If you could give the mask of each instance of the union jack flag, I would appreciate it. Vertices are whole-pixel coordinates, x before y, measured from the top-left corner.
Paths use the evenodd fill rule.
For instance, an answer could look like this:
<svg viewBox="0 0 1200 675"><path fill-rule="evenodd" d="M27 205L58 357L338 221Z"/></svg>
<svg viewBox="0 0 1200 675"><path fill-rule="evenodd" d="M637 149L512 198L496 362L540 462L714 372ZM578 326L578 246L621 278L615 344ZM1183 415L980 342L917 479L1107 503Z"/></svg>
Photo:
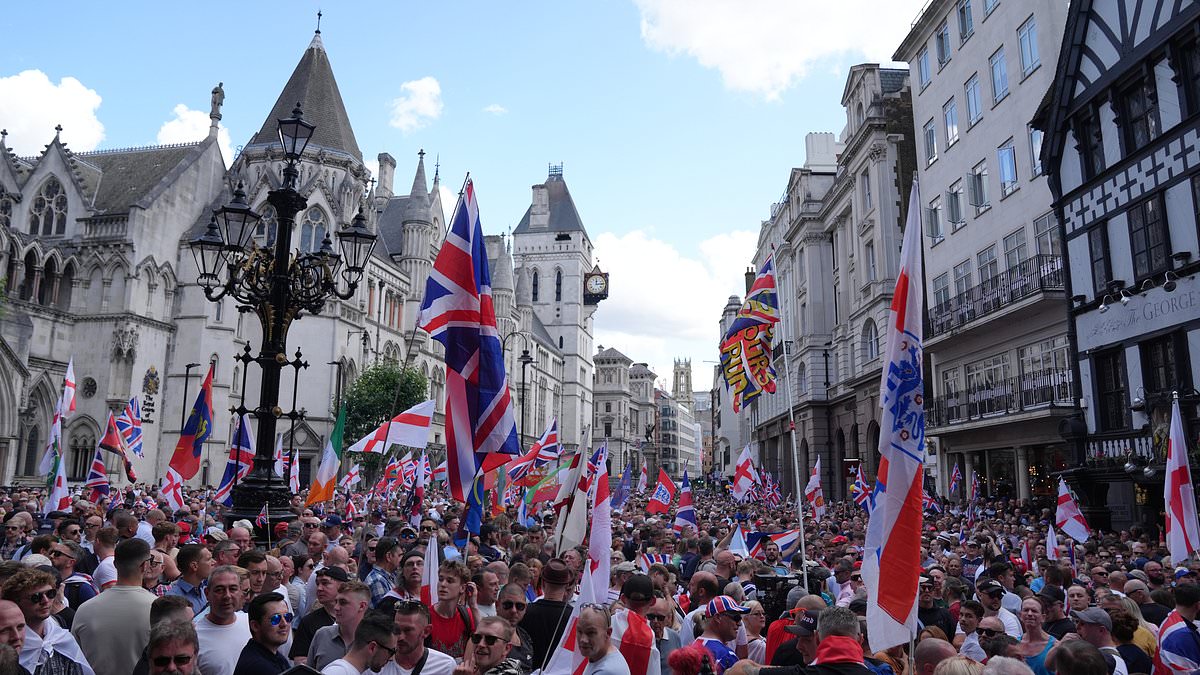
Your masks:
<svg viewBox="0 0 1200 675"><path fill-rule="evenodd" d="M975 502L981 497L982 491L978 472L973 474L972 482L972 486L971 490L970 501Z"/></svg>
<svg viewBox="0 0 1200 675"><path fill-rule="evenodd" d="M778 507L783 501L780 483L770 474L765 472L764 477L767 483L764 490L765 493L764 498L767 504L772 507Z"/></svg>
<svg viewBox="0 0 1200 675"><path fill-rule="evenodd" d="M639 558L639 562L643 570L648 572L650 567L655 564L670 565L671 563L672 556L667 554L642 554Z"/></svg>
<svg viewBox="0 0 1200 675"><path fill-rule="evenodd" d="M923 490L922 495L923 509L927 511L932 511L936 513L942 513L942 508L936 497L929 494L929 492Z"/></svg>
<svg viewBox="0 0 1200 675"><path fill-rule="evenodd" d="M232 437L226 467L220 484L213 498L215 502L223 504L228 507L232 506L232 488L247 476L252 468L255 452L250 431L248 415L243 415Z"/></svg>
<svg viewBox="0 0 1200 675"><path fill-rule="evenodd" d="M555 416L551 421L541 437L531 446L530 453L536 451L534 468L540 467L551 461L558 459L562 451L559 441L557 425L557 420Z"/></svg>
<svg viewBox="0 0 1200 675"><path fill-rule="evenodd" d="M90 489L88 500L94 503L98 503L100 498L110 495L110 487L106 470L101 453L101 449L97 447L91 468L84 487Z"/></svg>
<svg viewBox="0 0 1200 675"><path fill-rule="evenodd" d="M269 517L268 506L265 502L255 521L256 525L265 528L269 526Z"/></svg>
<svg viewBox="0 0 1200 675"><path fill-rule="evenodd" d="M398 459L393 457L389 462L384 471L381 477L375 486L373 491L380 494L385 494L388 490L389 485L399 480L401 475L401 465Z"/></svg>
<svg viewBox="0 0 1200 675"><path fill-rule="evenodd" d="M874 504L874 495L866 480L860 464L857 468L855 479L851 487L851 491L854 502L869 513L873 510Z"/></svg>
<svg viewBox="0 0 1200 675"><path fill-rule="evenodd" d="M139 457L143 457L142 423L140 413L140 404L138 399L135 395L129 402L121 414L116 417L116 426L128 449Z"/></svg>
<svg viewBox="0 0 1200 675"><path fill-rule="evenodd" d="M401 487L405 490L411 489L415 478L418 465L418 460L412 458L411 450L401 461L400 465L401 469Z"/></svg>
<svg viewBox="0 0 1200 675"><path fill-rule="evenodd" d="M949 495L952 499L957 495L958 489L962 479L962 476L959 465L956 461L950 477Z"/></svg>
<svg viewBox="0 0 1200 675"><path fill-rule="evenodd" d="M418 323L429 335L443 344L446 363L446 402L445 409L448 480L451 496L469 507L464 523L468 530L477 534L482 514L481 491L472 488L478 473L506 462L493 459L485 462L485 456L492 454L517 455L521 451L504 364L502 347L496 323L488 262L473 182L468 178L447 235L428 278Z"/></svg>

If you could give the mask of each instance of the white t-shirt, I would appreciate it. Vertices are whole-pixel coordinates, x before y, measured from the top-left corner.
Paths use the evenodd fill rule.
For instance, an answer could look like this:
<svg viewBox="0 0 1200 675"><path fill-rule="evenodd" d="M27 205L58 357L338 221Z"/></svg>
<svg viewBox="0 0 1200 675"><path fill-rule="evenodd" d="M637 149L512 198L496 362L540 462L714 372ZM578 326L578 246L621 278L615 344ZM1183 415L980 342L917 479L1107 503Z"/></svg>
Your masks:
<svg viewBox="0 0 1200 675"><path fill-rule="evenodd" d="M610 649L608 653L600 660L593 662L589 661L583 670L583 675L630 675L630 669L622 654L615 649Z"/></svg>
<svg viewBox="0 0 1200 675"><path fill-rule="evenodd" d="M320 672L324 675L362 675L363 672L344 659L338 659L325 666Z"/></svg>
<svg viewBox="0 0 1200 675"><path fill-rule="evenodd" d="M116 583L117 579L114 563L114 556L110 556L100 562L92 575L93 580L98 588L102 590Z"/></svg>
<svg viewBox="0 0 1200 675"><path fill-rule="evenodd" d="M248 614L239 610L235 615L235 621L227 625L218 625L209 620L208 615L199 616L193 621L199 642L198 671L201 675L233 675L237 662L243 649L251 637L248 625Z"/></svg>
<svg viewBox="0 0 1200 675"><path fill-rule="evenodd" d="M454 658L442 652L427 648L426 662L419 675L453 675L456 664ZM412 675L412 669L402 668L392 659L379 671L380 675Z"/></svg>

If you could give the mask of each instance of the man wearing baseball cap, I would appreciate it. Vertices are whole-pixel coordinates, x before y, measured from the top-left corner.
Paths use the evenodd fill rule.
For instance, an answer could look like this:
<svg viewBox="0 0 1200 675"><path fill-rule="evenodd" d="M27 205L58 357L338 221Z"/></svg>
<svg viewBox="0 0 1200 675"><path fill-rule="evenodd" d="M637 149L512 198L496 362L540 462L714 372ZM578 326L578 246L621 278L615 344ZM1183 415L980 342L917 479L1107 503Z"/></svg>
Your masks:
<svg viewBox="0 0 1200 675"><path fill-rule="evenodd" d="M976 594L979 601L985 608L985 616L995 616L999 618L1005 627L1005 632L1019 641L1023 633L1019 621L1015 615L1002 606L1003 599L1007 591L1000 582L989 578L982 578L976 587Z"/></svg>
<svg viewBox="0 0 1200 675"><path fill-rule="evenodd" d="M1061 640L1065 635L1074 631L1075 627L1073 622L1065 616L1064 610L1066 599L1064 591L1059 586L1044 586L1041 591L1036 597L1042 604L1045 617L1043 624L1043 630L1052 636L1057 640Z"/></svg>
<svg viewBox="0 0 1200 675"><path fill-rule="evenodd" d="M772 665L793 665L804 666L815 660L818 643L817 636L817 623L822 610L818 609L805 609L796 613L792 623L784 626L783 631L796 638L783 643L778 649L771 660Z"/></svg>
<svg viewBox="0 0 1200 675"><path fill-rule="evenodd" d="M736 639L744 615L749 613L749 608L737 604L731 596L721 595L709 601L706 607L706 615L705 630L695 642L708 650L716 666L714 675L722 675L725 669L730 667L738 661L738 655L725 644Z"/></svg>
<svg viewBox="0 0 1200 675"><path fill-rule="evenodd" d="M1112 637L1112 622L1108 612L1098 607L1090 607L1083 610L1073 610L1070 617L1075 620L1076 631L1080 637L1099 649L1102 654L1113 659L1116 665L1112 675L1128 675L1127 665L1117 649Z"/></svg>

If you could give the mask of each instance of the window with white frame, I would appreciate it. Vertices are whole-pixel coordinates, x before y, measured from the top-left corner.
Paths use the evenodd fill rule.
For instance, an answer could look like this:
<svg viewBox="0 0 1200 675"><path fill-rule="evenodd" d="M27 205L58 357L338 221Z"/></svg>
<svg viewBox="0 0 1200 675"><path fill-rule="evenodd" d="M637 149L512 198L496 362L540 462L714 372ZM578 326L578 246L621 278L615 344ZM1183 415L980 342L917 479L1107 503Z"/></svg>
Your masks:
<svg viewBox="0 0 1200 675"><path fill-rule="evenodd" d="M941 220L941 196L933 198L930 202L926 214L926 221L927 235L936 243L940 241L944 238L944 231Z"/></svg>
<svg viewBox="0 0 1200 675"><path fill-rule="evenodd" d="M1002 46L990 57L989 61L991 76L993 102L999 102L1008 95L1009 90L1008 85L1007 68L1004 50Z"/></svg>
<svg viewBox="0 0 1200 675"><path fill-rule="evenodd" d="M960 0L957 4L956 11L958 23L960 42L965 42L973 33L973 20L971 4L971 0Z"/></svg>
<svg viewBox="0 0 1200 675"><path fill-rule="evenodd" d="M950 31L947 23L943 21L938 28L935 35L935 44L939 65L944 65L949 61L951 56L950 41Z"/></svg>
<svg viewBox="0 0 1200 675"><path fill-rule="evenodd" d="M1006 196L1010 194L1018 188L1018 183L1017 168L1015 160L1015 151L1012 138L999 147L997 151L1002 195Z"/></svg>
<svg viewBox="0 0 1200 675"><path fill-rule="evenodd" d="M999 0L983 0L983 3L985 12L985 16L990 15L999 4Z"/></svg>
<svg viewBox="0 0 1200 675"><path fill-rule="evenodd" d="M1023 75L1029 75L1040 63L1037 45L1037 28L1035 16L1030 16L1018 29L1018 34L1020 46L1020 56Z"/></svg>
<svg viewBox="0 0 1200 675"><path fill-rule="evenodd" d="M923 130L923 136L925 156L927 165L933 163L937 158L937 153L936 132L934 120L930 119L925 124Z"/></svg>
<svg viewBox="0 0 1200 675"><path fill-rule="evenodd" d="M931 78L928 49L924 48L919 54L917 58L917 69L919 85L922 89L929 84Z"/></svg>
<svg viewBox="0 0 1200 675"><path fill-rule="evenodd" d="M873 320L867 319L864 325L861 337L861 351L863 363L867 363L876 359L879 357L879 337L877 328Z"/></svg>
<svg viewBox="0 0 1200 675"><path fill-rule="evenodd" d="M875 253L873 242L869 241L864 245L864 255L867 281L875 281L877 278L877 271Z"/></svg>
<svg viewBox="0 0 1200 675"><path fill-rule="evenodd" d="M1032 176L1039 176L1043 173L1041 158L1041 152L1044 135L1042 131L1032 126L1028 126L1028 130L1030 150L1030 163Z"/></svg>
<svg viewBox="0 0 1200 675"><path fill-rule="evenodd" d="M974 166L968 176L969 184L969 196L971 205L975 208L975 215L978 216L990 207L987 185L988 172L986 160Z"/></svg>
<svg viewBox="0 0 1200 675"><path fill-rule="evenodd" d="M859 176L859 186L863 209L864 214L872 208L872 198L871 189L870 170L868 166Z"/></svg>
<svg viewBox="0 0 1200 675"><path fill-rule="evenodd" d="M970 289L971 283L971 264L970 260L964 260L953 268L955 294L960 295L964 294Z"/></svg>
<svg viewBox="0 0 1200 675"><path fill-rule="evenodd" d="M1061 249L1061 240L1057 222L1052 212L1048 212L1034 221L1037 254L1042 255L1060 255Z"/></svg>
<svg viewBox="0 0 1200 675"><path fill-rule="evenodd" d="M933 293L934 307L945 307L949 302L950 295L949 286L949 273L943 273L933 279L933 283L932 287Z"/></svg>
<svg viewBox="0 0 1200 675"><path fill-rule="evenodd" d="M1006 269L1013 270L1019 267L1028 257L1028 250L1025 230L1021 228L1009 234L1003 239L1006 261Z"/></svg>
<svg viewBox="0 0 1200 675"><path fill-rule="evenodd" d="M946 139L947 148L957 142L959 135L958 129L957 106L955 99L952 98L943 105L943 114L944 128Z"/></svg>
<svg viewBox="0 0 1200 675"><path fill-rule="evenodd" d="M952 232L965 225L966 221L964 216L962 199L963 187L962 181L958 180L951 185L946 194L947 215L947 219L950 224Z"/></svg>
<svg viewBox="0 0 1200 675"><path fill-rule="evenodd" d="M972 126L978 122L982 117L982 104L980 83L978 73L972 75L964 85L966 103L968 118L968 126Z"/></svg>
<svg viewBox="0 0 1200 675"><path fill-rule="evenodd" d="M977 254L977 263L979 282L982 284L995 278L999 273L997 256L995 243L984 249Z"/></svg>

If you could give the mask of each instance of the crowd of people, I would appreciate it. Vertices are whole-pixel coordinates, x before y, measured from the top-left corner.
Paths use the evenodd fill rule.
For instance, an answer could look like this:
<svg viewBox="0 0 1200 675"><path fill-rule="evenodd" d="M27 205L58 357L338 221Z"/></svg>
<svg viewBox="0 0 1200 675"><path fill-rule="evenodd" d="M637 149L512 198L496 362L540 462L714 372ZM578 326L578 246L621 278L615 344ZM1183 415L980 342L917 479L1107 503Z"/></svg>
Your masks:
<svg viewBox="0 0 1200 675"><path fill-rule="evenodd" d="M794 505L737 504L726 489L696 487L695 527L675 528L674 513L648 515L644 496L633 495L613 517L608 590L601 602L579 602L579 587L591 563L586 546L562 548L556 543L554 513L547 508L522 523L513 509L486 518L478 534L456 547L462 507L431 488L416 520L387 497L358 496L349 516L345 496L315 512L296 497L286 520L264 529L247 520L231 522L198 491L173 513L153 488L133 489L96 503L77 498L70 512L42 512L39 490L0 492L5 534L0 544L0 672L51 675L198 673L205 675L270 675L300 664L334 675L527 675L534 673L605 675L866 675L1115 675L1200 672L1200 642L1195 623L1200 608L1199 561L1171 561L1153 532L1093 533L1085 543L1062 537L1049 551L1044 540L1053 511L1009 500L983 501L970 517L953 504L925 517L915 639L882 651L871 650L862 567L867 513L853 502L832 503L821 518L806 517L802 534ZM437 581L421 591L432 559L437 559Z"/></svg>

